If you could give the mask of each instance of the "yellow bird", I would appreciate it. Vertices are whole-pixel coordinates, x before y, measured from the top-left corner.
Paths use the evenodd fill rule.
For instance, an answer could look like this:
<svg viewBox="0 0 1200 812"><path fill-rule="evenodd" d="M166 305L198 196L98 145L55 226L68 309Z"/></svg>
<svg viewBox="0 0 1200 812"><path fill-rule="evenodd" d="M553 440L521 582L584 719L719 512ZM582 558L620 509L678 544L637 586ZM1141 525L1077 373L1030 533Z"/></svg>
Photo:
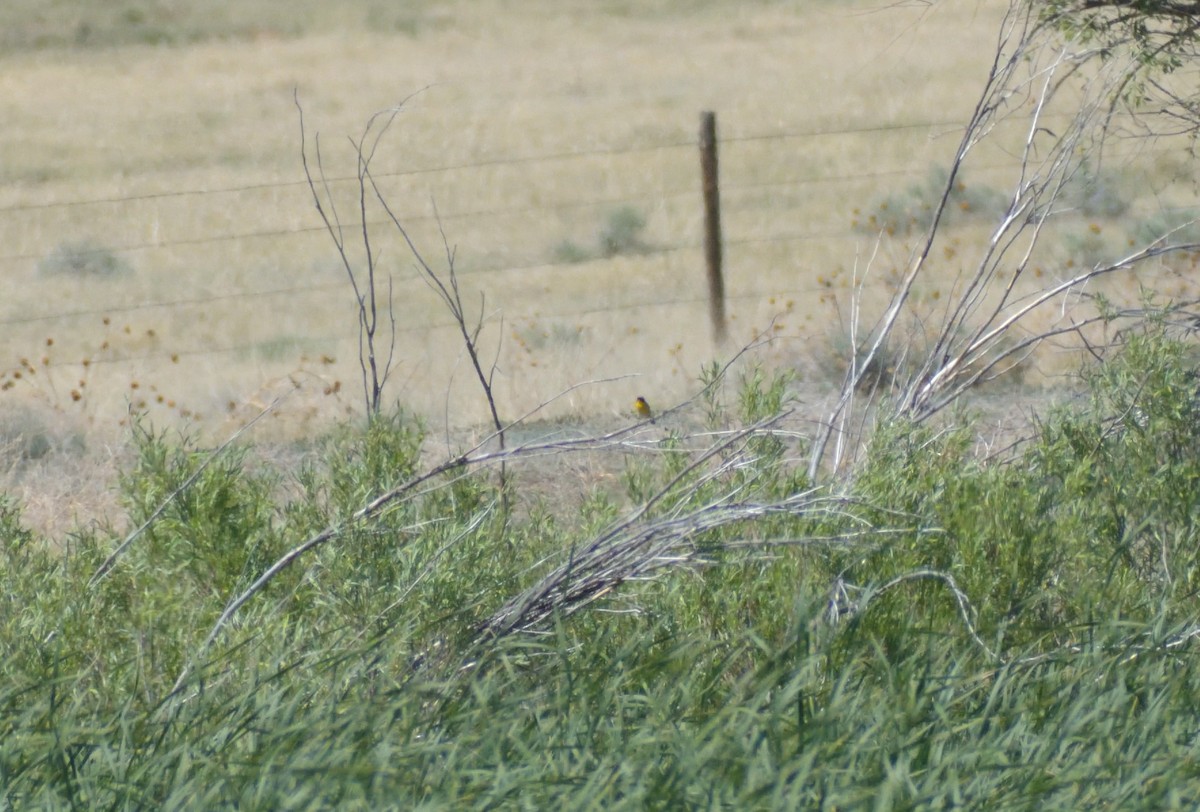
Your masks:
<svg viewBox="0 0 1200 812"><path fill-rule="evenodd" d="M646 419L653 423L654 421L653 414L650 405L644 397L640 396L635 399L633 406L634 411L639 418Z"/></svg>

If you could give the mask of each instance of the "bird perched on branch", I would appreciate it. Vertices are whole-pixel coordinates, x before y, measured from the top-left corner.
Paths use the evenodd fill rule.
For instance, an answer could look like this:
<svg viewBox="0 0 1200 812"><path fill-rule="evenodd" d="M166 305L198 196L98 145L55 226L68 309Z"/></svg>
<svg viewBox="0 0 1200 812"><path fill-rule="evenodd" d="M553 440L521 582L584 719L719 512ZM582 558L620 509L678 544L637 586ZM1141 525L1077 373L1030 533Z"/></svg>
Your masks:
<svg viewBox="0 0 1200 812"><path fill-rule="evenodd" d="M655 423L653 413L649 404L644 397L638 396L634 402L633 407L635 413L639 418L648 420L652 423Z"/></svg>

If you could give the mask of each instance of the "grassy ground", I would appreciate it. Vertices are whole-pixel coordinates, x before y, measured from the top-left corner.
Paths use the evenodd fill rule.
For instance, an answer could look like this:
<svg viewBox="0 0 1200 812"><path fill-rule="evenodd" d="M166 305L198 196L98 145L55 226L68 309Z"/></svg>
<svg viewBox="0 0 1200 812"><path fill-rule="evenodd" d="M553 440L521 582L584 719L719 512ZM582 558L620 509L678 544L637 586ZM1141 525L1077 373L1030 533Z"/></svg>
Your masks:
<svg viewBox="0 0 1200 812"><path fill-rule="evenodd" d="M3 436L28 460L8 476L37 524L59 536L78 518L115 514L105 488L65 485L86 469L85 482L110 482L130 408L146 410L157 425L185 425L216 441L284 394L256 439L291 442L360 409L353 299L301 180L294 92L299 90L311 130L321 130L329 173L344 177L354 168L344 136L358 133L370 113L419 91L379 156L380 171L418 172L386 180L394 203L434 258L441 250L429 216L435 199L466 285L485 295L486 342L500 354L497 387L504 416L514 418L575 382L625 375L618 383L583 388L555 404L546 416L609 421L639 392L661 406L686 395L700 365L716 354L704 322L694 137L699 109L717 109L723 137L927 120L926 110L967 104L945 63L920 66L910 44L892 43L894 21L812 5L801 15L769 5L746 6L733 17L717 6L646 8L470 5L417 9L420 26L377 29L378 5L349 4L331 21L321 5L231 4L196 12L156 5L54 7L13 3L3 8L3 177L0 193L5 295L0 303ZM869 179L845 189L818 184L819 199L755 183L926 166L945 146L903 131L794 140L732 141L722 151L727 229L742 238L840 230L833 240L729 242L728 282L735 341L745 340L781 314L773 362L806 366L814 318L825 331L830 311L820 282L852 255L851 206L869 197ZM398 363L389 392L435 425L472 426L483 417L445 315L413 274L405 251L377 234L396 293ZM644 218L645 228L628 236L660 252L561 264L561 247L570 242L586 257L624 206ZM887 90L898 68L929 73L907 110ZM69 453L69 477L40 448L91 449L86 463ZM963 25L957 14L929 17L929 37ZM838 42L857 42L867 56L844 68ZM966 43L938 57L958 65L975 57ZM546 156L591 150L600 153L564 161ZM829 36L811 37L814 19Z"/></svg>
<svg viewBox="0 0 1200 812"><path fill-rule="evenodd" d="M316 3L281 16L272 4L233 5L202 15L164 5L57 15L17 4L5 6L11 49L3 55L4 183L0 187L6 292L0 313L5 332L0 368L23 375L4 398L67 412L89 432L115 428L132 402L161 421L198 420L202 430L221 437L280 392L302 387L279 408L279 436L293 437L359 406L356 335L351 294L301 181L294 89L305 105L310 131L321 130L327 169L338 178L354 171L345 136L359 133L369 114L416 93L376 160L392 202L434 260L443 253L431 208L435 201L466 287L480 294L487 342L498 351L501 411L519 415L579 380L630 375L638 378L580 390L551 408L547 416L620 413L638 391L666 403L684 397L699 365L716 354L705 321L695 134L700 109L719 113L732 346L776 323L770 363L808 371L844 330L852 276L864 273L878 233L869 220L881 203L920 207L928 174L947 159L987 63L999 3L972 3L880 11L837 4L658 5L646 10L603 4L569 9L528 4L415 7L417 23L366 30L384 6L362 3L329 20ZM432 420L468 425L481 419L445 319L392 234L375 236L395 285L398 360L393 395ZM877 305L913 245L903 229L884 240L870 268L868 301ZM600 237L630 209L645 222L623 255L563 264L563 248L594 257ZM111 253L120 274L54 273L80 245ZM994 150L967 172L973 187L1003 189L1011 159ZM950 247L926 294L936 296L973 257ZM1181 167L1164 148L1147 195L1159 197ZM1098 224L1118 243L1124 229L1105 220ZM70 24L94 32L75 47ZM1046 274L1059 274L1063 256L1048 256ZM960 246L977 237L964 222ZM1126 167L1144 181L1144 163ZM41 373L32 382L22 358Z"/></svg>

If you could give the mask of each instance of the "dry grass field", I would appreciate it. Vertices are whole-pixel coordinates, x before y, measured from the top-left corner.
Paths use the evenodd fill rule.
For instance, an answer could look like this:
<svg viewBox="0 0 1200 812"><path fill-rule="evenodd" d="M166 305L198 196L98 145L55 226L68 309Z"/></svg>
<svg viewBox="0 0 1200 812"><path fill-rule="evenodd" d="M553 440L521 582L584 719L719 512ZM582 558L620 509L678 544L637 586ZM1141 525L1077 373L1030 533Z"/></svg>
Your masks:
<svg viewBox="0 0 1200 812"><path fill-rule="evenodd" d="M0 412L5 439L37 457L29 443L118 447L131 406L157 426L183 426L217 441L283 394L257 438L294 439L362 409L354 302L329 235L322 228L301 172L296 91L311 135L320 131L323 159L343 218L353 226L355 157L348 141L374 112L408 99L374 160L388 197L435 269L446 268L437 212L467 297L484 319L482 345L495 358L500 414L514 419L577 383L603 380L552 403L542 417L609 420L625 414L636 393L666 405L688 396L700 367L770 329L775 339L754 358L799 370L815 387L843 344L852 278L869 270L867 303L882 302L889 275L904 267L916 236L870 228L881 201L914 192L951 155L988 65L1003 2L989 0L905 6L871 2L748 3L494 2L408 4L403 14L378 3L317 4L228 3L200 14L149 4L120 13L90 9L43 11L33 2L8 3L0 15L0 260L3 270ZM368 218L393 292L396 362L387 393L438 426L476 426L486 414L448 316L416 273L411 257L375 207ZM1111 194L1128 195L1131 208L1083 219L1045 273L1106 241L1122 242L1133 221L1190 193L1191 170L1182 149L1160 142L1106 166ZM731 340L714 347L706 319L696 133L701 110L718 113ZM924 282L917 304L934 305L970 260L983 225L966 222L949 235L938 259L945 278ZM982 151L966 173L972 188L1004 190L1013 159L997 146ZM1161 277L1140 280L1174 296L1190 294L1190 283L1165 268ZM40 489L49 508L84 485L60 475L62 494ZM606 234L620 249L608 257L598 247ZM1116 292L1134 294L1139 280L1124 279Z"/></svg>

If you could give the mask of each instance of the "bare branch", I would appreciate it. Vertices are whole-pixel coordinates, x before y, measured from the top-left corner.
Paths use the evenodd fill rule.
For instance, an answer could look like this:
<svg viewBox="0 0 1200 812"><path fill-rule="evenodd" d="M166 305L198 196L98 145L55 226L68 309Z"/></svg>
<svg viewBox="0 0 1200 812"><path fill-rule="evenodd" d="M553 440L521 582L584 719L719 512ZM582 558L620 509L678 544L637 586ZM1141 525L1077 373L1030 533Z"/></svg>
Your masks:
<svg viewBox="0 0 1200 812"><path fill-rule="evenodd" d="M318 134L314 138L317 165L315 177L308 161L308 144L303 115L297 92L293 94L300 121L301 159L309 189L318 212L334 243L355 297L359 330L359 364L367 416L377 415L382 408L384 387L390 376L395 355L396 326L390 275L388 281L386 305L390 330L388 349L383 359L379 333L380 289L378 275L380 256L373 243L369 215L368 178L372 191L376 191L369 167L382 140L411 96L395 106L370 116L359 139L349 138L356 157L358 238L361 243L365 268L358 267L350 255L341 218L337 213L336 200L323 165Z"/></svg>

